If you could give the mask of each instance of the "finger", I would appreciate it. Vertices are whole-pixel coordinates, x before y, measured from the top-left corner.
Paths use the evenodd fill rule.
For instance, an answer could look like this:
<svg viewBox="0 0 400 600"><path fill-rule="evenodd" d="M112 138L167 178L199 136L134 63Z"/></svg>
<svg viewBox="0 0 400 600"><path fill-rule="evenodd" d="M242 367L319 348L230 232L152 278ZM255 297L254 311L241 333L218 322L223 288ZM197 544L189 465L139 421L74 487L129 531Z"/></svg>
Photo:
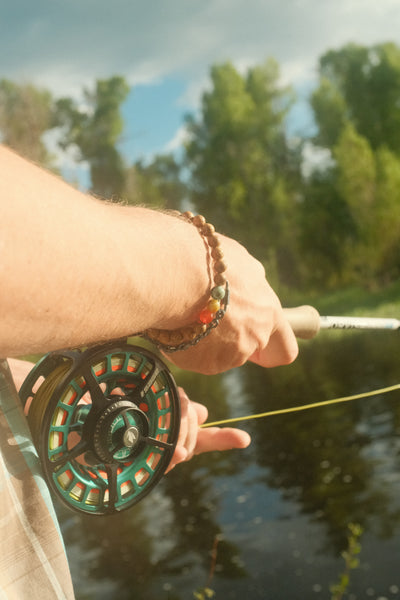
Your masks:
<svg viewBox="0 0 400 600"><path fill-rule="evenodd" d="M212 451L221 451L239 448L240 449L248 447L251 442L251 437L247 432L233 428L225 428L212 427L205 429L201 429L198 434L197 445L196 443L195 454Z"/></svg>
<svg viewBox="0 0 400 600"><path fill-rule="evenodd" d="M187 460L192 457L196 447L197 443L197 438L199 430L199 425L197 412L194 406L194 403L190 402L188 407L187 424L187 430L186 439L184 445L187 451L188 455L186 459Z"/></svg>
<svg viewBox="0 0 400 600"><path fill-rule="evenodd" d="M170 471L178 464L185 461L187 458L187 451L185 447L181 446L176 446L174 453L170 462L167 469L166 469L165 473L168 473Z"/></svg>
<svg viewBox="0 0 400 600"><path fill-rule="evenodd" d="M282 365L289 364L295 360L298 354L298 346L297 341L292 329L287 321L283 318L280 324L270 336L267 346L263 349L257 351L251 356L249 360L263 367L274 367Z"/></svg>
<svg viewBox="0 0 400 600"><path fill-rule="evenodd" d="M179 392L181 408L181 423L180 432L177 445L185 448L187 452L185 459L189 460L193 454L196 445L199 422L201 418L203 423L207 416L207 409L200 404L190 401L186 393L183 388L179 388Z"/></svg>
<svg viewBox="0 0 400 600"><path fill-rule="evenodd" d="M182 388L178 388L179 393L180 407L180 423L179 434L178 438L177 445L181 445L184 446L186 439L188 431L188 421L189 399L185 392Z"/></svg>
<svg viewBox="0 0 400 600"><path fill-rule="evenodd" d="M191 404L195 411L197 415L198 424L200 425L204 423L207 420L208 416L208 412L207 407L199 403L192 401L191 400Z"/></svg>

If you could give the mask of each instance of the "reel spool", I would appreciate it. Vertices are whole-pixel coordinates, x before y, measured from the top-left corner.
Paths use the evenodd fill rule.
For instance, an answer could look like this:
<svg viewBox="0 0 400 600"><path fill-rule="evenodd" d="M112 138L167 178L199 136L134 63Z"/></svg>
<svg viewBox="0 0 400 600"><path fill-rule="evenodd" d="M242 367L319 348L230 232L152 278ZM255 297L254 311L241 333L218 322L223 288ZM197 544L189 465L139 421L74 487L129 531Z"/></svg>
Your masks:
<svg viewBox="0 0 400 600"><path fill-rule="evenodd" d="M107 515L130 508L151 491L164 474L172 457L178 439L180 419L180 408L178 392L174 379L165 364L150 352L142 348L126 344L110 344L82 351L64 351L50 353L37 363L23 384L20 394L49 487L70 508L92 515Z"/></svg>

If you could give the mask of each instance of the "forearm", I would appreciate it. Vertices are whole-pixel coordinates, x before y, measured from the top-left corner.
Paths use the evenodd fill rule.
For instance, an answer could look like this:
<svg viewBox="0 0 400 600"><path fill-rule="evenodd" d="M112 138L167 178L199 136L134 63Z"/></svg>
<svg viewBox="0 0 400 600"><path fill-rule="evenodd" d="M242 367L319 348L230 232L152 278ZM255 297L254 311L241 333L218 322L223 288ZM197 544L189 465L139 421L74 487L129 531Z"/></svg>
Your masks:
<svg viewBox="0 0 400 600"><path fill-rule="evenodd" d="M204 244L194 227L174 217L141 208L117 206L98 201L77 191L58 179L0 147L0 194L1 210L0 233L0 313L2 317L0 332L0 355L16 356L28 352L40 352L58 348L81 345L128 335L150 327L175 328L191 322L208 297L207 265Z"/></svg>

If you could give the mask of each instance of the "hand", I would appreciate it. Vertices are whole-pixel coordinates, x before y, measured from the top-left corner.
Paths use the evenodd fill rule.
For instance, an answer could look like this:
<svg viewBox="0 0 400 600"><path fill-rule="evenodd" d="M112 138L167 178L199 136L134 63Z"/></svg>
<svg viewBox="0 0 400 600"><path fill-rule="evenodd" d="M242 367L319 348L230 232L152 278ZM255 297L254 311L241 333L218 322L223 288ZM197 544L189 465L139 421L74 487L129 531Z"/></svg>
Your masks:
<svg viewBox="0 0 400 600"><path fill-rule="evenodd" d="M177 464L191 459L195 455L211 451L222 451L237 448L245 448L250 444L251 440L250 436L244 431L238 429L213 427L203 429L199 427L206 421L208 414L207 408L203 405L190 400L183 389L179 387L179 392L181 407L181 420L180 431L177 445L173 457L169 466L167 472L174 468Z"/></svg>
<svg viewBox="0 0 400 600"><path fill-rule="evenodd" d="M290 326L285 317L278 298L266 280L264 269L260 262L250 255L245 248L235 241L224 236L220 236L222 246L228 267L226 274L230 289L230 301L225 316L207 338L203 339L194 347L168 355L168 359L182 368L206 374L215 374L241 365L250 360L264 367L272 367L292 362L296 358L298 350L296 339Z"/></svg>

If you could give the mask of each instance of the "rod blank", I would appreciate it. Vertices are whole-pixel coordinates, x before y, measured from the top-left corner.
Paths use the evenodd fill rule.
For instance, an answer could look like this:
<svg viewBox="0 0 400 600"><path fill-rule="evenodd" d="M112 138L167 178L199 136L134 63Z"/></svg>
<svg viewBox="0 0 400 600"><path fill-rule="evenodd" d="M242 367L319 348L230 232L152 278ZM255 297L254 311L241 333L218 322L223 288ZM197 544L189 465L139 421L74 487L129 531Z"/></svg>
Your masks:
<svg viewBox="0 0 400 600"><path fill-rule="evenodd" d="M305 305L293 308L284 309L284 313L297 337L303 339L311 339L315 337L321 329L361 329L384 330L396 330L400 329L400 320L392 318L345 317L337 316L321 316L314 307Z"/></svg>

